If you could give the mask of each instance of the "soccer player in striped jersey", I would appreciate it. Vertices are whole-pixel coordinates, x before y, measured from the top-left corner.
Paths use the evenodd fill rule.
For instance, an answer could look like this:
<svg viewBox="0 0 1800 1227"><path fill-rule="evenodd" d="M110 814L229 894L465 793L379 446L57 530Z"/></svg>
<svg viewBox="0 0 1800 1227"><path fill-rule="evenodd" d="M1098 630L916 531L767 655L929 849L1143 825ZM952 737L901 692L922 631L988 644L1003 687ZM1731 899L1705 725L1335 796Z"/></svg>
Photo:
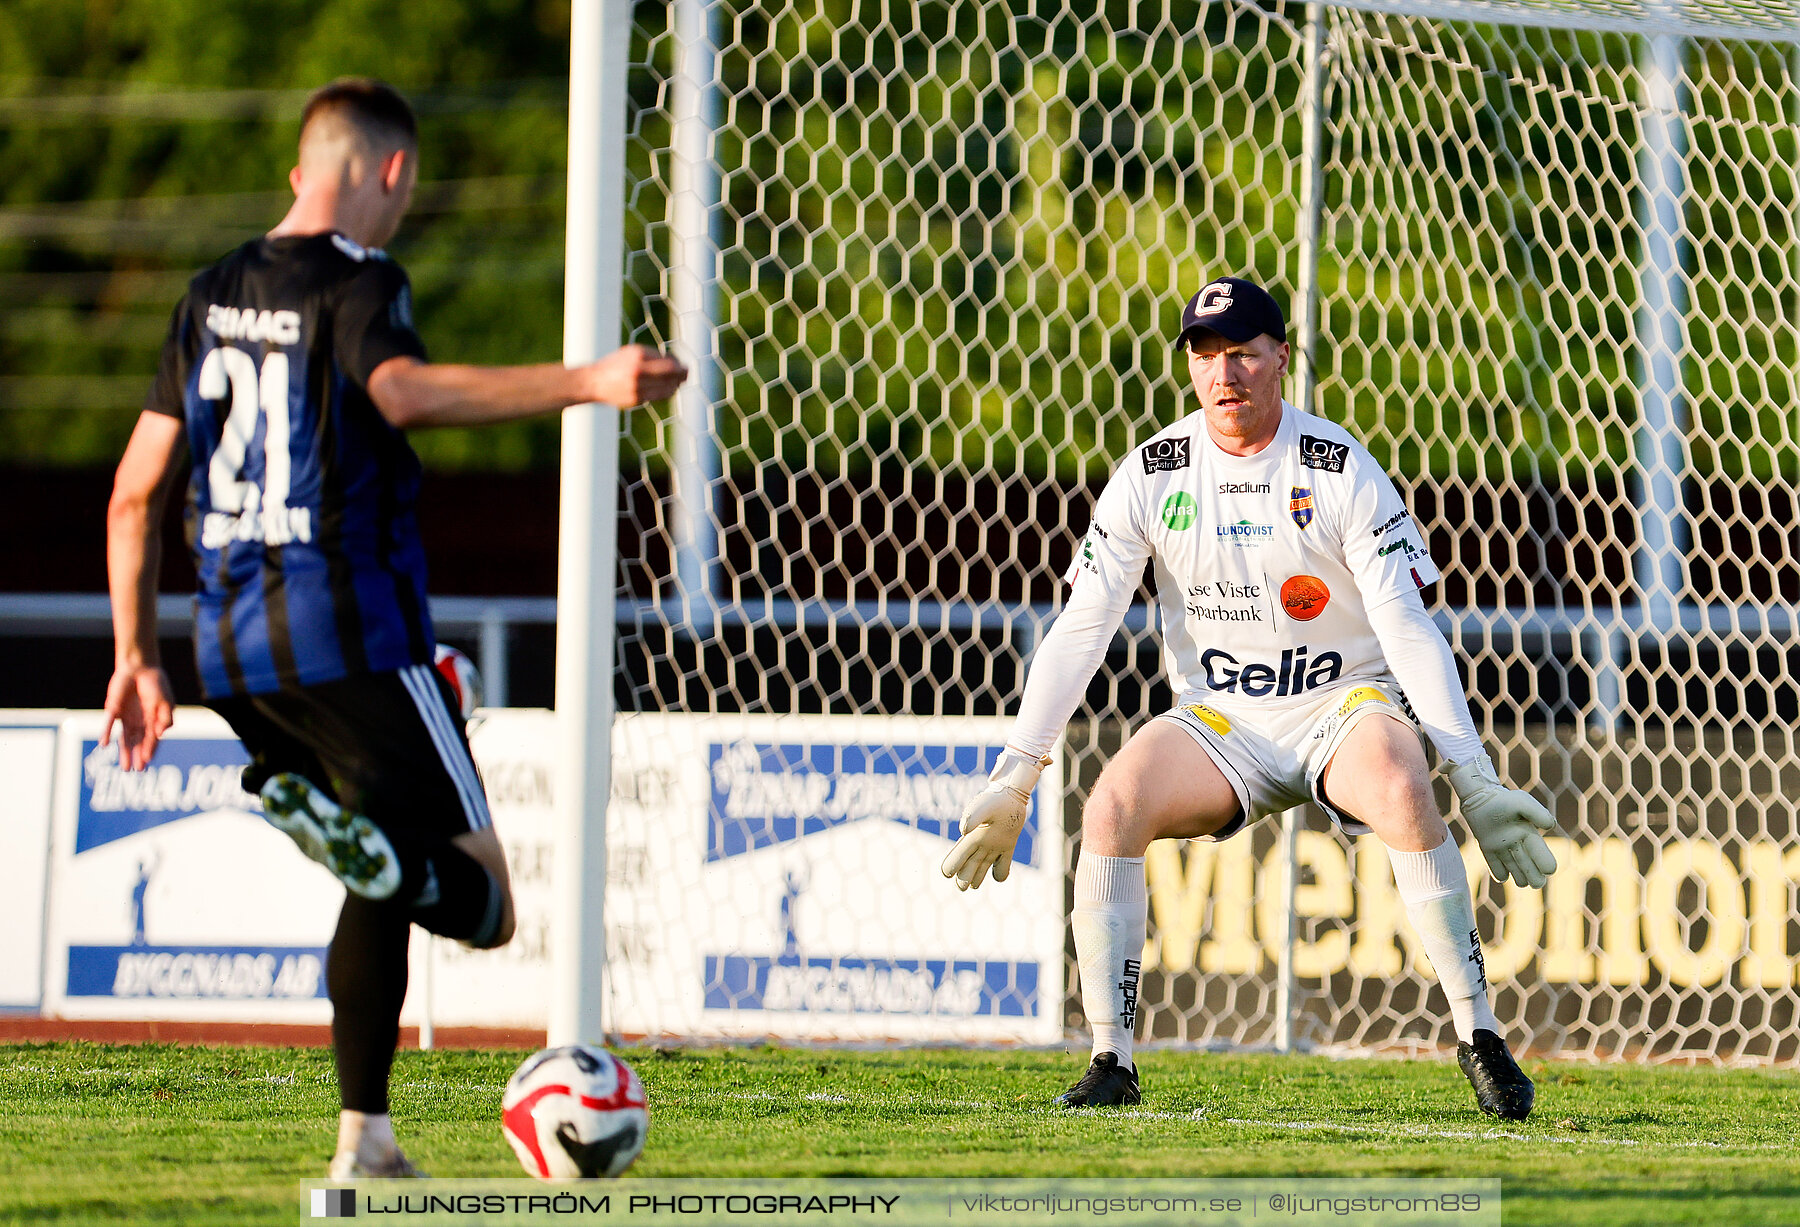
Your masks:
<svg viewBox="0 0 1800 1227"><path fill-rule="evenodd" d="M395 1141L388 1112L388 1079L406 987L410 924L485 949L509 941L514 925L506 864L454 702L433 664L434 640L416 507L421 467L403 432L414 427L499 423L594 401L626 406L670 396L687 374L676 359L631 345L587 366L478 367L427 363L404 270L380 251L404 218L417 176L417 123L404 97L382 82L346 78L315 91L303 111L292 208L274 229L197 274L173 314L157 376L118 470L108 514L108 567L117 657L105 704L107 740L117 724L122 766L143 769L172 721L170 685L159 663L154 613L163 505L178 477L186 477L187 532L198 574L194 646L205 701L227 719L252 756L245 787L261 795L265 816L347 886L326 970L342 1108L331 1177L416 1175Z"/></svg>
<svg viewBox="0 0 1800 1227"><path fill-rule="evenodd" d="M1072 916L1083 1000L1095 1041L1090 1068L1057 1102L1074 1108L1139 1102L1132 1033L1147 915L1144 851L1156 838L1228 839L1259 818L1314 800L1348 833L1373 832L1387 846L1404 906L1449 998L1461 1065L1486 1113L1523 1120L1534 1090L1497 1033L1464 865L1433 798L1423 736L1441 753L1464 817L1496 877L1540 888L1556 864L1541 834L1555 825L1539 802L1500 783L1475 730L1449 647L1425 608L1419 590L1439 577L1421 535L1388 477L1344 428L1283 402L1279 388L1290 358L1284 317L1270 294L1246 280L1221 278L1188 300L1176 338L1201 407L1139 447L1108 481L1069 574L1070 597L1033 659L1015 725L989 783L964 812L961 837L942 868L963 890L979 886L990 868L1002 880L1045 754L1069 719L1141 583L1146 563L1153 563L1165 660L1177 705L1140 728L1104 769L1085 809Z"/></svg>

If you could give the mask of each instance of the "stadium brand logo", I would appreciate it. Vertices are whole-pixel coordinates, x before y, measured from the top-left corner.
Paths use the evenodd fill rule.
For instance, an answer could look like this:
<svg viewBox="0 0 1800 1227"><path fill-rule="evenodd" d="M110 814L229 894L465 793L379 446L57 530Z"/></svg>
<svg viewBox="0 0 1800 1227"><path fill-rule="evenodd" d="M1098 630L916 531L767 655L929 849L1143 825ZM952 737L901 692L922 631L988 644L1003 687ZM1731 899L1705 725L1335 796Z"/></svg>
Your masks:
<svg viewBox="0 0 1800 1227"><path fill-rule="evenodd" d="M1258 483L1250 482L1221 482L1218 487L1218 493L1223 494L1246 494L1271 493L1271 484L1267 482Z"/></svg>
<svg viewBox="0 0 1800 1227"><path fill-rule="evenodd" d="M1477 972L1477 988L1484 990L1488 987L1485 972L1485 961L1478 929L1471 929L1468 936L1469 944L1469 960L1474 966Z"/></svg>
<svg viewBox="0 0 1800 1227"><path fill-rule="evenodd" d="M207 310L206 327L224 340L265 341L284 346L297 345L300 340L301 317L298 312L287 310L275 311L228 307L209 303Z"/></svg>
<svg viewBox="0 0 1800 1227"><path fill-rule="evenodd" d="M1146 475L1162 472L1184 469L1190 466L1190 450L1191 440L1187 438L1172 438L1153 441L1140 449Z"/></svg>
<svg viewBox="0 0 1800 1227"><path fill-rule="evenodd" d="M1172 531L1184 531L1192 527L1197 515L1197 503L1192 495L1183 490L1168 497L1163 504L1161 515L1164 525Z"/></svg>
<svg viewBox="0 0 1800 1227"><path fill-rule="evenodd" d="M1312 521L1314 514L1311 487L1290 487L1289 508L1292 519L1301 530L1305 530Z"/></svg>
<svg viewBox="0 0 1800 1227"><path fill-rule="evenodd" d="M1246 518L1234 524L1225 524L1217 526L1217 536L1240 548L1251 548L1260 546L1273 535L1274 530L1272 525L1256 524Z"/></svg>
<svg viewBox="0 0 1800 1227"><path fill-rule="evenodd" d="M1300 462L1306 467L1336 473L1343 473L1348 451L1348 445L1302 434L1299 439Z"/></svg>
<svg viewBox="0 0 1800 1227"><path fill-rule="evenodd" d="M1336 681L1342 672L1343 660L1338 652L1328 651L1308 660L1309 646L1303 645L1297 648L1284 650L1278 664L1255 662L1245 664L1221 649L1210 649L1199 658L1206 685L1211 689L1227 693L1241 693L1248 697L1278 697L1306 692Z"/></svg>
<svg viewBox="0 0 1800 1227"><path fill-rule="evenodd" d="M1119 1017L1119 1025L1129 1034L1134 1027L1138 1004L1138 994L1141 966L1141 960L1127 959L1124 964L1123 976L1118 986L1121 994Z"/></svg>

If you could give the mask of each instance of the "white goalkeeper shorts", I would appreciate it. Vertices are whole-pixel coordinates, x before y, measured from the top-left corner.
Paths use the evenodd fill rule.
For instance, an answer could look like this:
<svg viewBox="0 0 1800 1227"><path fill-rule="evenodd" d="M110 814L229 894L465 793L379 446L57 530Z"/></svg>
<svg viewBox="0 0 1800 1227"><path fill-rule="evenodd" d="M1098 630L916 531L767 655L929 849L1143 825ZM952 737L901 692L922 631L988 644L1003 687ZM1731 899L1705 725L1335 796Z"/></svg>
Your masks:
<svg viewBox="0 0 1800 1227"><path fill-rule="evenodd" d="M1390 677L1371 681L1353 681L1329 689L1314 703L1246 717L1241 711L1228 714L1206 703L1206 691L1185 692L1174 708L1156 718L1178 724L1209 756L1236 792L1241 812L1236 819L1205 838L1216 842L1230 838L1254 820L1314 801L1349 835L1369 834L1369 827L1331 806L1320 792L1325 769L1351 730L1365 718L1381 713L1405 722L1424 743L1423 733L1396 682Z"/></svg>

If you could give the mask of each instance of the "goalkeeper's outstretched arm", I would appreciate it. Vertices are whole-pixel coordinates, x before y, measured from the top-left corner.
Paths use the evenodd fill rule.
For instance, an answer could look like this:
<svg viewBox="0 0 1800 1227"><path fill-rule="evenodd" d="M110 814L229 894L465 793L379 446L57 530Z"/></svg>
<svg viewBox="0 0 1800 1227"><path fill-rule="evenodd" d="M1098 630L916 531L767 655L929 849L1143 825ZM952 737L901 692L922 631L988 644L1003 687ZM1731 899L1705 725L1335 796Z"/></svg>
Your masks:
<svg viewBox="0 0 1800 1227"><path fill-rule="evenodd" d="M991 868L995 881L1005 881L1010 872L1012 852L1025 821L1031 793L1054 745L1072 716L1122 620L1125 607L1113 607L1096 588L1078 583L1030 662L1021 705L1005 749L985 789L970 802L962 815L962 836L942 864L942 872L964 890L979 887Z"/></svg>
<svg viewBox="0 0 1800 1227"><path fill-rule="evenodd" d="M1471 834L1475 837L1494 877L1503 881L1510 877L1521 886L1542 888L1557 864L1542 834L1557 829L1553 818L1546 808L1528 793L1502 785L1476 731L1449 646L1415 591L1367 610L1388 664L1441 757L1450 764L1447 774Z"/></svg>

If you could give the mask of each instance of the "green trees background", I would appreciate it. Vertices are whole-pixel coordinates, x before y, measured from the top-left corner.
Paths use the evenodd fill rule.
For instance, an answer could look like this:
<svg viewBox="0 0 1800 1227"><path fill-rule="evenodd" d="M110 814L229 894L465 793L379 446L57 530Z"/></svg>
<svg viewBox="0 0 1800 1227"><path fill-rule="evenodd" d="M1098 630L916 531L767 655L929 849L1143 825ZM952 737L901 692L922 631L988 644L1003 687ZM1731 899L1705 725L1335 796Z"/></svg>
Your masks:
<svg viewBox="0 0 1800 1227"><path fill-rule="evenodd" d="M1179 370L1164 341L1182 297L1207 275L1249 273L1291 297L1299 285L1302 4L1015 0L718 0L723 121L711 146L721 177L718 431L727 470L771 462L841 474L889 462L1074 481L1098 479L1129 441L1184 411ZM539 0L386 5L367 0L215 6L183 0L10 0L0 8L0 463L108 464L123 444L187 273L278 219L304 90L346 72L379 74L406 89L421 110L423 188L393 251L412 270L426 340L440 357L495 362L555 360L560 351L568 5ZM1425 22L1330 10L1319 407L1351 424L1392 468L1499 480L1616 478L1629 463L1637 414L1639 43L1631 38ZM1795 96L1787 48L1772 43L1690 42L1684 382L1697 472L1759 480L1796 474ZM628 319L638 340L667 340L670 31L662 2L638 5L628 196ZM421 436L416 445L436 466L514 469L555 464L555 422ZM667 418L634 415L629 444L653 473L667 466Z"/></svg>

